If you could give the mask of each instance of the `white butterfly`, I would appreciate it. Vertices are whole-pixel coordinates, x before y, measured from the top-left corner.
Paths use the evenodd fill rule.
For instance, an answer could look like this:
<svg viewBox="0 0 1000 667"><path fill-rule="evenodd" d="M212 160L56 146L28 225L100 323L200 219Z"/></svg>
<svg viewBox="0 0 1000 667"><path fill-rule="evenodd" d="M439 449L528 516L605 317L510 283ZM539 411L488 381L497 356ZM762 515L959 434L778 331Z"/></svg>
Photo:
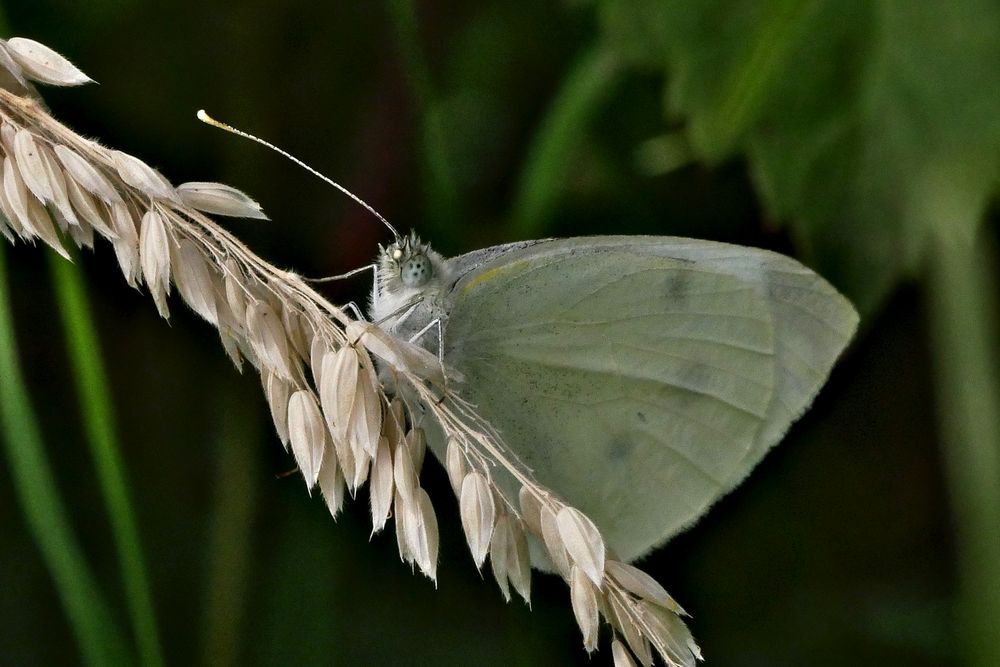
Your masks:
<svg viewBox="0 0 1000 667"><path fill-rule="evenodd" d="M850 303L818 275L788 257L767 251L713 242L668 237L614 236L529 241L487 248L446 260L412 235L390 245L380 254L377 286L372 296L372 318L398 339L413 340L441 357L445 368L464 379L448 388L474 405L537 479L595 520L609 546L622 560L634 560L694 522L720 497L735 487L808 407L857 327L858 317ZM431 449L444 461L446 440L431 418L427 425ZM515 502L520 484L498 467L494 477Z"/></svg>

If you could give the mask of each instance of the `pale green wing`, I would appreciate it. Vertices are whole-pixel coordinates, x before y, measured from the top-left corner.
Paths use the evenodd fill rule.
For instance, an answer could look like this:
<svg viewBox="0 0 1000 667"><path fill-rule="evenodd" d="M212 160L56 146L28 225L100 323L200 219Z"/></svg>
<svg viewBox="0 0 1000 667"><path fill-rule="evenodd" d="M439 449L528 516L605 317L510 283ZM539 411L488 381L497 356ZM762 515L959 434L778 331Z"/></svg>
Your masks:
<svg viewBox="0 0 1000 667"><path fill-rule="evenodd" d="M547 485L594 518L621 559L634 559L695 520L720 496L737 484L810 402L855 328L856 317L851 306L825 282L790 259L762 251L712 243L660 237L599 237L543 242L498 253L492 248L450 261L461 276L450 295L445 333L445 360L467 378L458 390L497 428L512 451ZM512 493L517 484L497 475Z"/></svg>
<svg viewBox="0 0 1000 667"><path fill-rule="evenodd" d="M761 295L765 297L772 312L776 334L775 392L766 422L760 432L754 447L745 457L742 474L731 480L727 491L738 485L769 449L783 437L792 423L802 415L826 380L833 365L857 328L858 316L852 305L822 278L793 259L775 253L731 245L684 239L670 239L669 251L673 256L713 265L755 285Z"/></svg>

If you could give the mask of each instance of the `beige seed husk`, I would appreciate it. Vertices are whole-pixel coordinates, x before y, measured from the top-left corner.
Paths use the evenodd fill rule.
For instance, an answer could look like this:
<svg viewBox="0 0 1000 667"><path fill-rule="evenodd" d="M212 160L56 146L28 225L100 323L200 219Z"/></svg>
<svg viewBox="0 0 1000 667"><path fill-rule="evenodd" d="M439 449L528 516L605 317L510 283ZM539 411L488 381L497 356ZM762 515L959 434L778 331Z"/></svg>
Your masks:
<svg viewBox="0 0 1000 667"><path fill-rule="evenodd" d="M406 563L415 563L415 558L410 548L409 537L409 530L407 526L408 520L414 515L410 507L412 501L405 500L401 495L397 486L394 496L394 501L393 505L395 509L394 514L397 543L400 559Z"/></svg>
<svg viewBox="0 0 1000 667"><path fill-rule="evenodd" d="M497 519L490 545L490 560L493 573L500 587L505 600L509 602L511 597L508 583L513 586L525 601L530 604L530 558L526 537L518 519L503 512Z"/></svg>
<svg viewBox="0 0 1000 667"><path fill-rule="evenodd" d="M399 397L394 397L390 403L387 411L383 419L383 435L386 437L389 444L390 450L394 451L401 446L407 446L405 431L406 422L405 419L404 406Z"/></svg>
<svg viewBox="0 0 1000 667"><path fill-rule="evenodd" d="M66 183L69 199L80 220L90 225L102 236L106 239L113 241L118 235L109 224L109 215L106 208L101 208L90 193L85 190L72 178L67 178Z"/></svg>
<svg viewBox="0 0 1000 667"><path fill-rule="evenodd" d="M215 297L216 290L213 278L213 273L197 245L189 239L181 239L177 245L170 244L174 279L178 291L186 303L200 316L214 326L218 327L218 318ZM285 376L290 379L290 374Z"/></svg>
<svg viewBox="0 0 1000 667"><path fill-rule="evenodd" d="M12 56L5 40L0 40L0 66L10 74L14 79L18 83L23 87L27 87L28 83L25 78L21 66L16 63Z"/></svg>
<svg viewBox="0 0 1000 667"><path fill-rule="evenodd" d="M605 546L599 531L592 521L581 512L571 507L565 506L558 512L557 519L559 532L566 550L573 562L581 568L598 588L602 586L604 574L605 556Z"/></svg>
<svg viewBox="0 0 1000 667"><path fill-rule="evenodd" d="M522 522L511 517L509 529L514 542L508 544L507 567L508 578L521 597L530 605L531 593L531 565L529 548L527 539Z"/></svg>
<svg viewBox="0 0 1000 667"><path fill-rule="evenodd" d="M346 442L339 440L336 436L332 436L335 451L349 491L353 497L357 490L357 486L355 482L357 476L356 472L357 466L353 452Z"/></svg>
<svg viewBox="0 0 1000 667"><path fill-rule="evenodd" d="M630 615L617 596L608 596L607 599L611 614L611 622L625 640L632 653L643 667L650 667L653 663L653 655L649 640L645 637L640 629L632 620Z"/></svg>
<svg viewBox="0 0 1000 667"><path fill-rule="evenodd" d="M80 85L92 82L92 80L65 58L50 48L33 40L17 37L9 39L6 45L11 57L21 68L25 76L39 82L59 86L71 86Z"/></svg>
<svg viewBox="0 0 1000 667"><path fill-rule="evenodd" d="M612 643L612 654L614 663L614 667L636 667L630 653L623 643L616 637Z"/></svg>
<svg viewBox="0 0 1000 667"><path fill-rule="evenodd" d="M313 336L310 343L309 364L312 373L314 385L319 391L322 387L322 367L325 354L330 350L329 344L320 333L316 332ZM327 410L324 404L324 412Z"/></svg>
<svg viewBox="0 0 1000 667"><path fill-rule="evenodd" d="M220 332L230 332L236 338L245 338L245 311L238 315L232 311L226 293L225 274L223 270L212 282L215 293L214 298L218 322L218 328Z"/></svg>
<svg viewBox="0 0 1000 667"><path fill-rule="evenodd" d="M12 156L7 156L3 164L3 178L4 194L13 215L11 221L17 220L18 228L22 229L21 235L28 238L32 237L34 233L30 228L30 221L27 204L28 192L20 176L15 160Z"/></svg>
<svg viewBox="0 0 1000 667"><path fill-rule="evenodd" d="M170 318L167 299L170 289L170 243L167 230L159 213L152 209L145 213L141 221L141 228L139 242L141 268L144 279L160 315L166 319Z"/></svg>
<svg viewBox="0 0 1000 667"><path fill-rule="evenodd" d="M30 221L30 225L35 235L48 245L65 259L71 261L69 254L62 245L48 210L42 203L29 194L27 198L28 214Z"/></svg>
<svg viewBox="0 0 1000 667"><path fill-rule="evenodd" d="M426 576L435 582L438 556L438 544L439 540L437 520L430 497L424 489L418 488L415 493L414 514L406 520L409 534L410 548L414 554L417 565Z"/></svg>
<svg viewBox="0 0 1000 667"><path fill-rule="evenodd" d="M309 361L309 342L311 338L311 331L307 334L300 314L286 303L283 303L281 309L281 317L283 326L290 344L291 350L295 352L303 361Z"/></svg>
<svg viewBox="0 0 1000 667"><path fill-rule="evenodd" d="M319 486L331 516L336 519L344 504L346 483L334 452L328 449L324 454L318 481Z"/></svg>
<svg viewBox="0 0 1000 667"><path fill-rule="evenodd" d="M498 584L505 601L510 603L509 570L508 558L510 551L510 545L513 540L509 515L501 514L496 521L490 545L489 552L491 567L494 577Z"/></svg>
<svg viewBox="0 0 1000 667"><path fill-rule="evenodd" d="M542 537L541 516L542 506L537 497L526 487L522 486L519 492L519 504L521 511L521 517L529 531L533 534Z"/></svg>
<svg viewBox="0 0 1000 667"><path fill-rule="evenodd" d="M557 571L564 579L569 580L571 566L568 554L563 543L563 539L560 533L556 514L548 506L542 506L540 522L541 534L547 552Z"/></svg>
<svg viewBox="0 0 1000 667"><path fill-rule="evenodd" d="M55 154L65 169L69 180L73 180L87 191L108 203L122 202L121 197L103 174L93 165L73 150L65 145L57 144L54 148Z"/></svg>
<svg viewBox="0 0 1000 667"><path fill-rule="evenodd" d="M263 212L259 204L250 197L238 189L220 183L208 182L186 182L176 187L177 193L184 204L202 212L226 216L268 220L267 216Z"/></svg>
<svg viewBox="0 0 1000 667"><path fill-rule="evenodd" d="M364 451L354 452L354 475L351 481L350 487L353 493L366 482L370 473L370 465L372 461L371 457Z"/></svg>
<svg viewBox="0 0 1000 667"><path fill-rule="evenodd" d="M372 372L366 367L362 367L359 373L354 403L352 407L350 423L350 436L353 447L357 450L364 451L368 456L373 457L378 444L378 438L381 432L382 418L379 391L376 387Z"/></svg>
<svg viewBox="0 0 1000 667"><path fill-rule="evenodd" d="M638 602L642 617L648 627L652 628L657 640L654 644L663 660L668 664L686 667L694 667L697 661L702 658L700 649L693 639L688 629L681 619L675 614L646 600Z"/></svg>
<svg viewBox="0 0 1000 667"><path fill-rule="evenodd" d="M317 403L311 392L299 389L290 396L287 413L290 446L294 457L305 479L308 488L311 489L317 482L326 445L326 429Z"/></svg>
<svg viewBox="0 0 1000 667"><path fill-rule="evenodd" d="M424 460L426 451L426 438L422 428L417 427L410 430L405 437L405 443L410 452L411 457L413 461L415 471L419 474L422 468L422 464Z"/></svg>
<svg viewBox="0 0 1000 667"><path fill-rule="evenodd" d="M291 391L291 384L272 373L266 371L262 376L266 396L275 428L281 442L287 451L289 445L289 437L287 415L287 409Z"/></svg>
<svg viewBox="0 0 1000 667"><path fill-rule="evenodd" d="M579 566L573 565L571 572L570 583L572 608L578 625L583 635L584 648L589 653L596 649L599 629L599 615L596 591L587 574Z"/></svg>
<svg viewBox="0 0 1000 667"><path fill-rule="evenodd" d="M638 568L632 565L609 559L605 565L607 573L624 588L639 598L646 599L675 613L682 615L687 615L684 611L659 583L649 575Z"/></svg>
<svg viewBox="0 0 1000 667"><path fill-rule="evenodd" d="M394 473L392 453L390 449L388 439L383 435L379 440L377 452L371 468L369 497L373 528L372 534L379 532L383 529L388 519L394 494L394 484L393 479Z"/></svg>
<svg viewBox="0 0 1000 667"><path fill-rule="evenodd" d="M402 447L396 450L394 457L394 480L397 492L402 495L408 504L416 501L414 500L416 491L419 487L419 483L408 448Z"/></svg>
<svg viewBox="0 0 1000 667"><path fill-rule="evenodd" d="M150 197L171 201L178 204L182 203L174 190L162 176L140 159L121 151L109 150L109 154L116 170L124 182Z"/></svg>
<svg viewBox="0 0 1000 667"><path fill-rule="evenodd" d="M233 258L229 258L224 261L223 281L226 303L234 319L234 327L237 332L245 332L247 304L245 289L246 277L242 270Z"/></svg>
<svg viewBox="0 0 1000 667"><path fill-rule="evenodd" d="M461 492L462 484L468 471L468 466L465 455L462 449L462 445L456 439L452 438L448 440L446 455L446 466L447 472L453 491L456 496L460 496Z"/></svg>
<svg viewBox="0 0 1000 667"><path fill-rule="evenodd" d="M348 426L349 428L352 409L355 399L360 371L360 361L357 352L353 346L345 345L336 351L325 355L322 368L322 385L321 398L328 422L332 431L340 443L350 446Z"/></svg>
<svg viewBox="0 0 1000 667"><path fill-rule="evenodd" d="M26 187L38 200L44 203L53 200L52 186L49 181L40 151L31 132L23 128L16 131L13 142L13 157Z"/></svg>
<svg viewBox="0 0 1000 667"><path fill-rule="evenodd" d="M313 355L321 355L318 363L312 362L314 378L319 391L321 404L328 427L336 439L341 442L345 441L344 429L340 426L341 420L341 410L346 409L349 418L350 398L341 394L348 389L337 387L337 365L344 362L336 352L315 341Z"/></svg>
<svg viewBox="0 0 1000 667"><path fill-rule="evenodd" d="M42 203L28 189L23 179L23 175L15 158L9 156L4 165L4 188L12 208L19 218L25 237L29 239L39 237L68 260L68 255L62 247L47 211Z"/></svg>
<svg viewBox="0 0 1000 667"><path fill-rule="evenodd" d="M52 197L51 203L69 224L78 226L79 222L70 203L67 191L66 179L55 157L47 147L39 144L38 148L45 175L51 187Z"/></svg>
<svg viewBox="0 0 1000 667"><path fill-rule="evenodd" d="M238 372L242 374L243 368L243 357L239 340L234 333L232 329L227 326L220 325L219 330L220 340L226 354L230 359Z"/></svg>
<svg viewBox="0 0 1000 667"><path fill-rule="evenodd" d="M133 217L126 204L122 203L114 203L111 212L112 227L118 237L112 243L123 275L130 286L137 287L140 275L140 270L138 244L138 236Z"/></svg>
<svg viewBox="0 0 1000 667"><path fill-rule="evenodd" d="M24 233L22 224L14 210L7 196L2 182L4 169L3 165L8 158L0 156L0 210L2 210L5 225L4 230L4 234L11 243L15 242L16 238L24 238Z"/></svg>
<svg viewBox="0 0 1000 667"><path fill-rule="evenodd" d="M1 141L8 157L13 157L14 149L14 139L18 128L11 123L4 119L0 127L0 143Z"/></svg>
<svg viewBox="0 0 1000 667"><path fill-rule="evenodd" d="M279 319L269 305L263 301L257 301L247 306L246 325L247 336L255 353L261 364L271 371L288 380L292 380L292 372L289 360L288 345L284 330Z"/></svg>
<svg viewBox="0 0 1000 667"><path fill-rule="evenodd" d="M476 471L467 474L463 482L460 497L460 513L463 527L470 550L477 568L481 568L489 551L489 546L496 518L496 509L489 483L484 475Z"/></svg>

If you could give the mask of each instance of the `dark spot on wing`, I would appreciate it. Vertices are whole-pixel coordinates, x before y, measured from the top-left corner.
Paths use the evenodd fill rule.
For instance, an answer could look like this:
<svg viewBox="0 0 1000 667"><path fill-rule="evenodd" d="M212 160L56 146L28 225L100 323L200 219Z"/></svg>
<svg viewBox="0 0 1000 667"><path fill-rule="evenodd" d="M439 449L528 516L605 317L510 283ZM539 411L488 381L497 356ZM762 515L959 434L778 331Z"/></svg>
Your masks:
<svg viewBox="0 0 1000 667"><path fill-rule="evenodd" d="M674 304L683 304L688 300L692 286L691 274L687 271L680 270L670 271L666 279L665 291L668 301Z"/></svg>
<svg viewBox="0 0 1000 667"><path fill-rule="evenodd" d="M610 441L607 447L607 456L610 462L620 464L626 461L635 447L635 443L626 436L617 436Z"/></svg>
<svg viewBox="0 0 1000 667"><path fill-rule="evenodd" d="M713 370L705 364L697 361L690 361L683 364L683 370L680 376L684 386L703 391L709 391L711 384L713 374Z"/></svg>
<svg viewBox="0 0 1000 667"><path fill-rule="evenodd" d="M640 422L644 424L647 423L647 418L644 413L640 411L636 413L636 416L639 421Z"/></svg>

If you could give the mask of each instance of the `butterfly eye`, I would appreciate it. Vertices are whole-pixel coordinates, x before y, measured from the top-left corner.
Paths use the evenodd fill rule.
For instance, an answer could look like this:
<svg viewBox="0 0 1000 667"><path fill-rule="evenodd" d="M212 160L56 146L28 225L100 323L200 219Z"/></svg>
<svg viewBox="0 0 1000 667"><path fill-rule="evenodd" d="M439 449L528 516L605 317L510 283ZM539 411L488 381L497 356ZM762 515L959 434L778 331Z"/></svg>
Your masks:
<svg viewBox="0 0 1000 667"><path fill-rule="evenodd" d="M403 255L403 251L399 248L397 247L393 249L392 254L392 259L398 261Z"/></svg>
<svg viewBox="0 0 1000 667"><path fill-rule="evenodd" d="M431 266L429 261L424 255L415 255L403 262L400 268L400 274L403 284L408 287L419 287L427 283L431 276Z"/></svg>

